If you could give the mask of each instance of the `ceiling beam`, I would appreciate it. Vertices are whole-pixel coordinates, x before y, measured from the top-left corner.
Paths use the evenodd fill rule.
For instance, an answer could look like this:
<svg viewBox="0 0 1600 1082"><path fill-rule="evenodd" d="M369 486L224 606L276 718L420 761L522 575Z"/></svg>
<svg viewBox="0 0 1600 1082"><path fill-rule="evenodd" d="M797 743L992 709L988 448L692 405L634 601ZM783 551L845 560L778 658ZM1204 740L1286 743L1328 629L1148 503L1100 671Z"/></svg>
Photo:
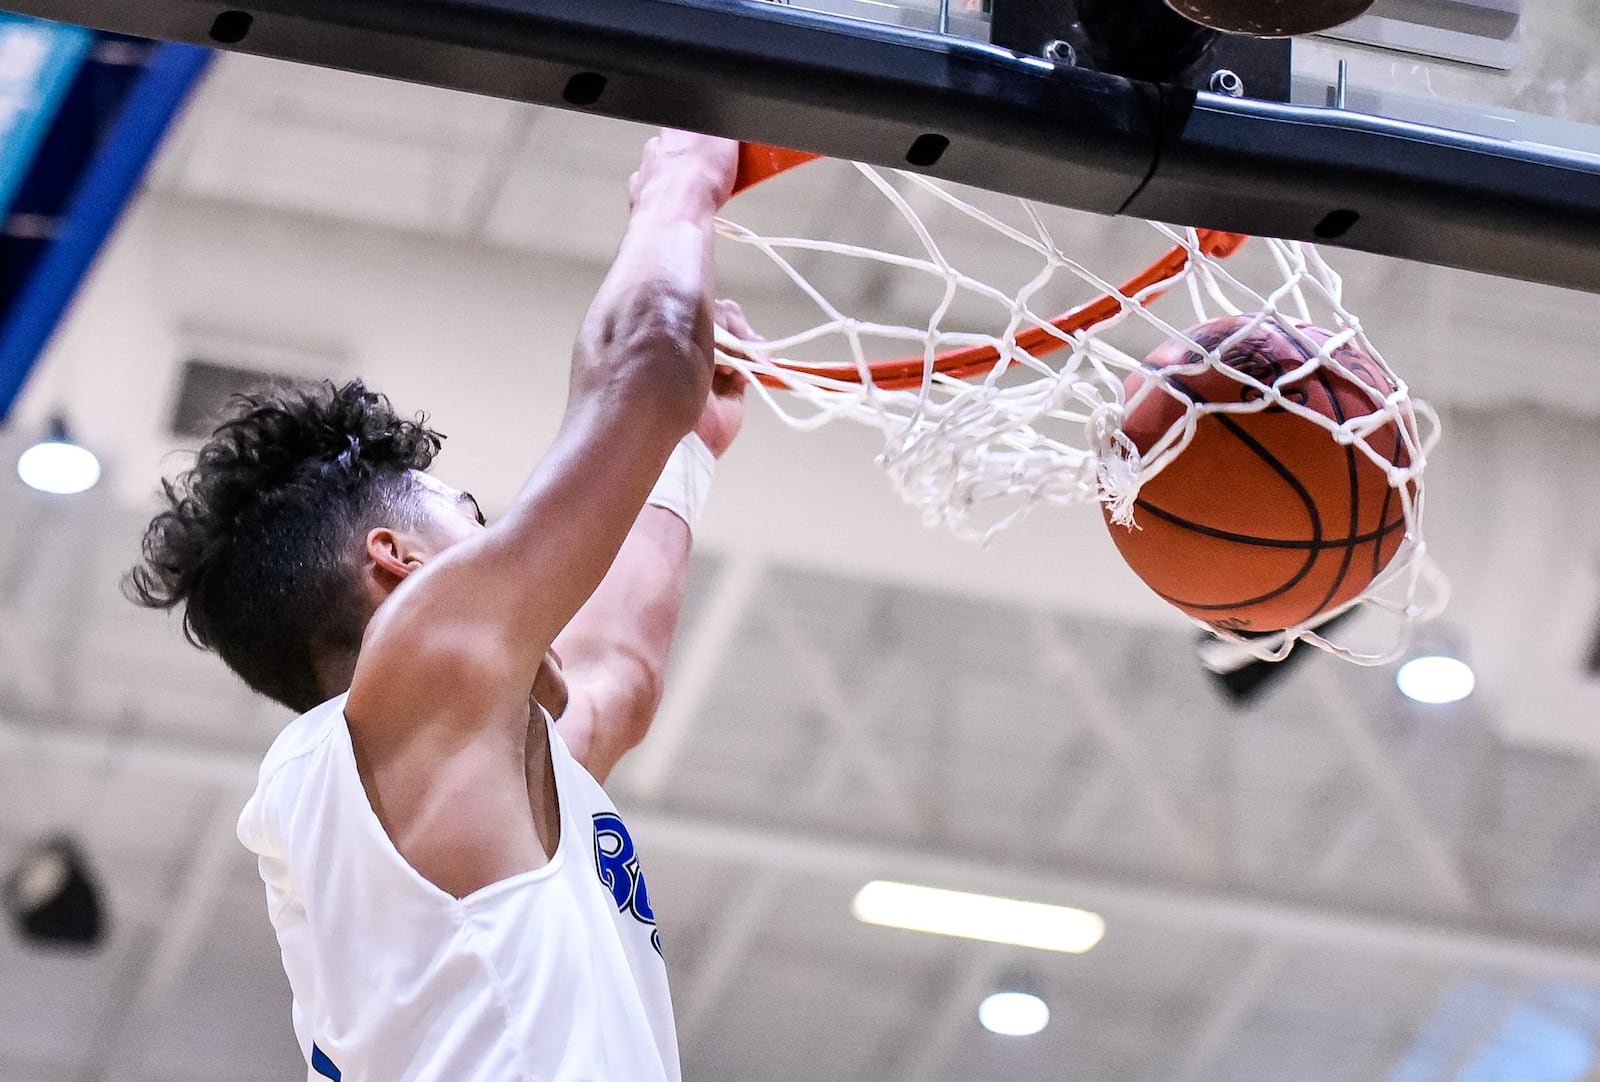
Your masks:
<svg viewBox="0 0 1600 1082"><path fill-rule="evenodd" d="M1392 755L1379 743L1343 684L1326 667L1314 666L1305 675L1308 682L1316 685L1317 695L1340 743L1399 833L1400 840L1410 849L1424 876L1436 894L1458 909L1471 910L1476 904L1475 894L1453 850L1420 808L1405 777L1395 765Z"/></svg>
<svg viewBox="0 0 1600 1082"><path fill-rule="evenodd" d="M199 831L182 884L161 919L129 1007L115 1033L100 1049L100 1062L85 1074L99 1082L134 1082L147 1076L143 1066L147 1050L145 1039L173 995L173 991L201 949L215 913L231 880L232 863L239 851L235 826L243 794L225 789L214 798L209 815Z"/></svg>
<svg viewBox="0 0 1600 1082"><path fill-rule="evenodd" d="M0 712L0 755L31 755L82 766L101 773L109 762L125 774L147 774L169 781L181 781L208 789L227 784L254 786L259 770L259 763L243 755L199 749L182 743L138 736L127 736L71 730L61 724L27 723Z"/></svg>
<svg viewBox="0 0 1600 1082"><path fill-rule="evenodd" d="M897 754L883 749L874 735L868 711L862 708L860 695L846 688L832 661L809 636L786 606L775 605L762 612L768 625L774 631L793 667L793 675L807 687L835 742L848 752L854 771L878 796L881 811L912 832L927 819L918 800L899 774Z"/></svg>
<svg viewBox="0 0 1600 1082"><path fill-rule="evenodd" d="M1171 1061L1171 1082L1202 1082L1209 1077L1219 1058L1229 1049L1252 1015L1261 1005L1281 976L1290 951L1282 939L1253 945L1247 958L1209 1001L1205 1013Z"/></svg>
<svg viewBox="0 0 1600 1082"><path fill-rule="evenodd" d="M1332 888L1355 868L1359 857L1367 852L1384 820L1361 782L1352 783L1341 775L1338 780L1344 798L1340 821L1334 830L1327 831L1318 857L1309 869L1309 878L1320 886ZM1409 740L1391 745L1388 756L1402 773L1408 770L1417 758L1423 742L1414 735ZM1345 789L1356 790L1346 794Z"/></svg>
<svg viewBox="0 0 1600 1082"><path fill-rule="evenodd" d="M1015 962L1019 953L1015 948L1003 948L981 943L963 943L957 975L947 984L944 996L926 1012L916 1012L922 1024L915 1027L903 1052L903 1061L893 1075L896 1082L933 1082L942 1076L941 1070L957 1047L970 1038L978 1005L987 994L995 991L1006 966Z"/></svg>
<svg viewBox="0 0 1600 1082"><path fill-rule="evenodd" d="M698 962L680 996L675 1010L680 1048L685 1062L691 1059L716 1012L740 976L744 974L752 951L773 910L782 898L787 883L781 871L769 869L747 880L742 889L721 910L715 924L716 932L707 950L701 952Z"/></svg>
<svg viewBox="0 0 1600 1082"><path fill-rule="evenodd" d="M487 242L487 230L495 211L519 167L524 167L523 182L532 183L537 174L525 166L523 156L532 143L537 130L550 115L548 110L538 106L517 103L513 105L480 173L463 203L455 220L445 228L454 236ZM534 159L543 163L538 155Z"/></svg>
<svg viewBox="0 0 1600 1082"><path fill-rule="evenodd" d="M1121 773L1147 814L1147 821L1158 831L1173 859L1191 870L1215 870L1219 861L1215 840L1202 831L1152 763L1152 758L1136 733L1122 720L1124 711L1119 710L1092 667L1087 664L1062 633L1058 622L1045 613L1035 613L1030 624L1039 671L1045 679L1061 690L1075 712L1075 717L1093 737Z"/></svg>
<svg viewBox="0 0 1600 1082"><path fill-rule="evenodd" d="M1349 954L1365 952L1380 957L1600 982L1600 937L1588 931L1536 925L1484 912L1435 915L1403 912L1366 903L1296 897L1268 886L1231 883L1200 885L1168 876L1081 871L1062 861L1001 861L988 854L906 846L812 831L766 828L639 808L630 812L630 824L646 846L834 882L857 883L876 878L894 878L1044 901L1059 901L1100 911L1109 920L1179 925L1192 931L1252 937L1275 937ZM0 754L33 754L101 768L113 752L122 771L215 786L233 779L254 780L258 767L253 759L140 737L122 738L29 729L0 716Z"/></svg>
<svg viewBox="0 0 1600 1082"><path fill-rule="evenodd" d="M1348 902L1298 898L1268 887L1232 883L1201 886L1168 878L1080 872L1060 863L1027 864L992 861L987 855L915 848L853 838L752 827L639 810L629 815L636 834L659 852L680 852L843 883L889 878L1075 905L1100 911L1114 928L1118 920L1178 925L1192 931L1283 939L1349 954L1366 952L1390 962L1399 959L1600 981L1600 939L1586 932L1528 925L1506 918L1460 915L1432 917Z"/></svg>
<svg viewBox="0 0 1600 1082"><path fill-rule="evenodd" d="M624 761L619 780L634 793L645 798L661 798L678 757L701 712L716 677L727 658L765 575L762 563L752 557L730 554L723 559L703 608L685 635L681 634L674 652L676 656L668 673L663 698L644 743Z"/></svg>

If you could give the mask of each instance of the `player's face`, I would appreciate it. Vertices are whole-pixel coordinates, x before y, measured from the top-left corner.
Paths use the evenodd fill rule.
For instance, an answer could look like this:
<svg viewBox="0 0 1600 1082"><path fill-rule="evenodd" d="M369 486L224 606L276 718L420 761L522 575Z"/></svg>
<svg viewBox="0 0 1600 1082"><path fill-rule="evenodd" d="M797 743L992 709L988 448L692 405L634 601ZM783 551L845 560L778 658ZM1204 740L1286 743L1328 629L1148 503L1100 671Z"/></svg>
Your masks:
<svg viewBox="0 0 1600 1082"><path fill-rule="evenodd" d="M470 493L453 488L425 473L413 472L413 478L422 491L422 500L427 513L427 540L440 552L481 533L486 527L486 521L476 500Z"/></svg>
<svg viewBox="0 0 1600 1082"><path fill-rule="evenodd" d="M432 476L418 472L414 476L423 490L428 513L428 533L438 552L483 533L487 525L480 506L470 493L450 487ZM568 704L568 688L563 674L559 655L553 649L547 652L532 689L532 698L555 718L561 717Z"/></svg>

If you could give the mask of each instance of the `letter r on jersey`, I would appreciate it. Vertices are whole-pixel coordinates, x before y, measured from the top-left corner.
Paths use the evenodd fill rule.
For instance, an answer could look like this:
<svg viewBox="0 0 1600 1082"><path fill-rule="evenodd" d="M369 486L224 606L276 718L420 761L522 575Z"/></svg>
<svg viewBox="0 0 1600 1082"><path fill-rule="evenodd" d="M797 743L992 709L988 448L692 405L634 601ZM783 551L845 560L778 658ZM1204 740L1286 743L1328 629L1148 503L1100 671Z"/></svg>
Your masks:
<svg viewBox="0 0 1600 1082"><path fill-rule="evenodd" d="M647 886L639 864L632 838L620 817L613 813L602 812L594 814L596 868L601 882L610 892L619 910L630 912L643 923L653 924L655 919L649 900Z"/></svg>

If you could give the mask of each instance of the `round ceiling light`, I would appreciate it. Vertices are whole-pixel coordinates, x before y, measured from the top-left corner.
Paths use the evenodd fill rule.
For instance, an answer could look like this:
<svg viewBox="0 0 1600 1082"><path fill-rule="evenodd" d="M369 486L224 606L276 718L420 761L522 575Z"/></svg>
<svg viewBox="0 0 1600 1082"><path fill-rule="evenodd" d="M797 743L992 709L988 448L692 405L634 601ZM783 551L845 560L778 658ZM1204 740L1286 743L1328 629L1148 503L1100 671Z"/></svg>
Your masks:
<svg viewBox="0 0 1600 1082"><path fill-rule="evenodd" d="M1004 1036L1028 1036L1038 1033L1047 1026L1050 1014L1047 1004L1039 997L1029 993L1013 991L1004 991L991 994L983 1000L978 1009L979 1022L989 1031Z"/></svg>
<svg viewBox="0 0 1600 1082"><path fill-rule="evenodd" d="M93 453L80 445L61 439L48 439L34 445L22 453L17 464L18 476L30 487L43 492L61 495L77 494L92 488L99 480L101 473L100 463Z"/></svg>
<svg viewBox="0 0 1600 1082"><path fill-rule="evenodd" d="M1458 658L1442 655L1426 655L1412 658L1401 666L1396 675L1396 683L1402 693L1416 701L1429 704L1445 704L1459 701L1471 694L1475 686L1475 676L1471 667Z"/></svg>

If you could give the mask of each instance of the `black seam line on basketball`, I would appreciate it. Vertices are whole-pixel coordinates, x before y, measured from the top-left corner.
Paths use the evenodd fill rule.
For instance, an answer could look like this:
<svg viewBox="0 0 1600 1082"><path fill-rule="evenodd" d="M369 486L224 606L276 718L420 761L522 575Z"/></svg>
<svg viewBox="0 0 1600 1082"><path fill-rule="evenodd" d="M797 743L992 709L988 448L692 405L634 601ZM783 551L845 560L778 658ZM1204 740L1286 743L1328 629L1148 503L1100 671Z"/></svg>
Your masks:
<svg viewBox="0 0 1600 1082"><path fill-rule="evenodd" d="M1344 449L1348 473L1350 509L1348 535L1355 536L1360 526L1360 479L1354 446L1346 444ZM1349 546L1344 549L1338 572L1321 602L1312 608L1297 624L1307 622L1325 610L1334 600L1347 577L1355 556L1355 547ZM1316 376L1340 425L1347 421L1342 405L1324 370L1319 367ZM1289 335L1294 348L1308 361L1313 360L1300 342Z"/></svg>
<svg viewBox="0 0 1600 1082"><path fill-rule="evenodd" d="M1256 597L1219 603L1199 602L1172 595L1151 587L1154 593L1163 600L1178 607L1202 611L1235 611L1274 600L1286 591L1283 587ZM1396 521L1385 533L1401 527L1404 523Z"/></svg>
<svg viewBox="0 0 1600 1082"><path fill-rule="evenodd" d="M1207 611L1234 611L1276 599L1294 584L1289 585L1255 597L1221 603L1211 603L1195 602L1167 594L1152 587L1153 591L1164 600L1179 607ZM1403 520L1398 520L1382 531L1371 541L1376 545L1382 545L1381 535L1403 527ZM1368 543L1358 540L1357 544Z"/></svg>
<svg viewBox="0 0 1600 1082"><path fill-rule="evenodd" d="M1317 552L1327 549L1350 548L1380 540L1405 525L1404 518L1399 518L1373 531L1349 537L1300 540L1275 539L1235 533L1194 522L1138 498L1134 506L1172 524L1209 537L1249 546L1287 550L1306 550Z"/></svg>
<svg viewBox="0 0 1600 1082"><path fill-rule="evenodd" d="M1232 417L1222 412L1209 415L1238 439L1293 489L1310 519L1312 536L1307 542L1274 546L1290 548L1309 547L1315 549L1323 540L1323 532L1319 508L1309 492L1298 478ZM1218 532L1163 511L1141 500L1136 500L1136 506L1144 506L1175 524L1212 536L1249 543L1260 539ZM1173 376L1169 381L1193 401L1201 401L1193 390L1179 377ZM1304 571L1294 581L1303 577Z"/></svg>
<svg viewBox="0 0 1600 1082"><path fill-rule="evenodd" d="M1320 543L1323 539L1320 511L1314 500L1297 477L1231 418L1225 414L1213 414L1214 418L1281 477L1297 495L1310 518L1312 526L1312 541ZM1274 590L1257 598L1247 599L1237 604L1248 605L1264 603L1292 590L1302 582L1316 564L1321 551L1320 547L1312 547L1298 570L1286 581ZM1181 391L1193 398L1193 392L1178 379L1173 379ZM1204 531L1198 524L1186 523L1174 516L1173 521L1177 524Z"/></svg>
<svg viewBox="0 0 1600 1082"><path fill-rule="evenodd" d="M1232 417L1222 412L1209 415L1232 434L1285 481L1294 491L1311 521L1312 543L1320 542L1324 538L1319 508L1309 492L1296 475L1287 469L1277 458L1252 436ZM1180 377L1171 377L1170 381L1195 402L1201 401ZM1201 531L1202 527L1175 518L1171 520Z"/></svg>
<svg viewBox="0 0 1600 1082"><path fill-rule="evenodd" d="M1381 538L1405 524L1403 519L1382 527L1370 537L1354 536L1342 540L1330 541L1321 538L1319 509L1293 475L1284 470L1278 461L1225 415L1215 415L1222 423L1261 458L1276 469L1295 488L1313 519L1314 539L1303 544L1313 553L1301 572L1280 588L1256 598L1222 604L1199 604L1187 602L1155 590L1156 594L1170 603L1200 610L1227 610L1241 608L1271 600L1297 585L1314 565L1323 548L1342 547L1346 550L1339 577L1335 581L1333 592L1343 580L1354 557L1354 546L1370 540L1375 544L1375 561L1381 553ZM1151 512L1180 526L1215 536L1226 535L1180 518L1142 501L1135 501ZM1343 410L1321 372L1318 376L1341 424L1344 420ZM1248 537L1228 537L1235 542L1288 548L1299 547L1294 544L1278 545L1267 539ZM1359 527L1359 502L1353 498L1351 532ZM1287 335L1279 335L1289 340L1305 361L1312 359L1299 342ZM1199 401L1192 390L1175 377L1170 380L1193 400ZM1332 598L1331 591L1329 597L1304 619L1309 620L1320 612ZM1354 449L1347 447L1346 453L1352 472ZM1352 487L1358 493L1360 483L1353 476ZM1392 486L1385 498L1385 514L1392 491Z"/></svg>

